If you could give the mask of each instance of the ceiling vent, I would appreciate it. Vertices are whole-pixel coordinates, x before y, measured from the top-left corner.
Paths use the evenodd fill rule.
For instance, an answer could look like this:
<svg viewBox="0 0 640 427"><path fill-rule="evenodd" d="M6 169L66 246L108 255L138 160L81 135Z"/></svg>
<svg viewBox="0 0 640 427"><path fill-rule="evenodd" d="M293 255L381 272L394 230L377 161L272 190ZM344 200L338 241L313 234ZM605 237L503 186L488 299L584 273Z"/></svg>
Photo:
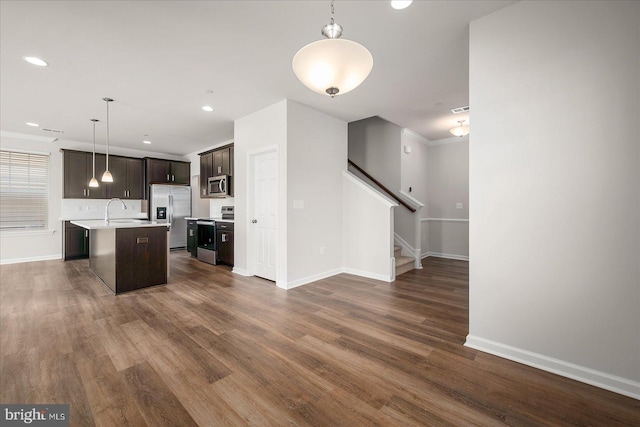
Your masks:
<svg viewBox="0 0 640 427"><path fill-rule="evenodd" d="M455 108L451 110L453 112L451 113L457 114L467 112L469 111L469 106L465 106L463 107Z"/></svg>
<svg viewBox="0 0 640 427"><path fill-rule="evenodd" d="M52 129L46 128L42 128L43 131L49 132L57 134L62 134L65 132L62 130Z"/></svg>

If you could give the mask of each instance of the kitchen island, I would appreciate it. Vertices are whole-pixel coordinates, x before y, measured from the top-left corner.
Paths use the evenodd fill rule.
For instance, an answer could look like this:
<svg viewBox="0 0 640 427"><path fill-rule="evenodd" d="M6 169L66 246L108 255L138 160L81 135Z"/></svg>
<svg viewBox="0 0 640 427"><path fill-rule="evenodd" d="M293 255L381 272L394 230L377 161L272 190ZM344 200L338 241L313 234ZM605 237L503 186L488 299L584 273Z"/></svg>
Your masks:
<svg viewBox="0 0 640 427"><path fill-rule="evenodd" d="M78 220L71 223L89 230L90 236L89 256L91 269L105 284L115 294L167 283L168 275L168 223L164 223L132 219L115 219L110 221L98 220Z"/></svg>

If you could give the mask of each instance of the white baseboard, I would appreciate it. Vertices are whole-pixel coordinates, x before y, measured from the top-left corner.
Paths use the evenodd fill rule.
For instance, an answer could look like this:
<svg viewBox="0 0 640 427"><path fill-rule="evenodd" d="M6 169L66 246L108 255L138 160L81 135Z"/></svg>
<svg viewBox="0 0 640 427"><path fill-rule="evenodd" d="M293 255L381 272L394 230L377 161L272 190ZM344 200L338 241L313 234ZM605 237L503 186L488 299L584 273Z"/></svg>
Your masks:
<svg viewBox="0 0 640 427"><path fill-rule="evenodd" d="M640 400L640 382L630 380L578 365L493 341L478 337L469 334L466 339L465 346L504 358L585 383Z"/></svg>
<svg viewBox="0 0 640 427"><path fill-rule="evenodd" d="M327 278L342 273L344 270L340 268L316 274L299 279L293 281L289 281L282 284L282 286L278 285L280 287L287 290L310 283Z"/></svg>
<svg viewBox="0 0 640 427"><path fill-rule="evenodd" d="M390 275L386 275L382 274L359 270L350 268L344 268L342 272L362 277L388 282L392 282L395 278ZM395 267L393 270L395 271Z"/></svg>
<svg viewBox="0 0 640 427"><path fill-rule="evenodd" d="M248 277L253 276L245 269L243 269L235 267L232 269L232 273L234 273L243 276Z"/></svg>
<svg viewBox="0 0 640 427"><path fill-rule="evenodd" d="M450 259L458 260L469 261L469 257L464 255L449 254L432 252L427 252L422 254L421 255L422 260L423 259L431 256L434 257Z"/></svg>
<svg viewBox="0 0 640 427"><path fill-rule="evenodd" d="M18 258L8 259L4 259L0 260L0 265L4 265L20 263L31 262L41 261L56 260L62 260L62 254L55 254L53 255L47 255L35 257Z"/></svg>

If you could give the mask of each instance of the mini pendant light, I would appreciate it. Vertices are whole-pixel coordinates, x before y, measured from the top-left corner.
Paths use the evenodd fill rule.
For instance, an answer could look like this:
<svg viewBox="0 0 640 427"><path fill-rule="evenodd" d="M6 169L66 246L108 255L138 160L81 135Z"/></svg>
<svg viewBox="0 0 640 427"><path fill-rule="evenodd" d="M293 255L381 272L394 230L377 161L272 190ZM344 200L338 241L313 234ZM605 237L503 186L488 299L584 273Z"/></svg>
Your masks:
<svg viewBox="0 0 640 427"><path fill-rule="evenodd" d="M113 178L111 173L109 170L109 103L114 101L113 99L104 97L103 99L106 103L106 169L101 179L104 182L113 182Z"/></svg>
<svg viewBox="0 0 640 427"><path fill-rule="evenodd" d="M450 133L456 136L462 137L469 134L469 127L468 125L464 125L462 124L466 121L464 120L458 120L459 126L450 129Z"/></svg>
<svg viewBox="0 0 640 427"><path fill-rule="evenodd" d="M90 119L93 123L93 168L92 177L89 183L89 187L99 187L99 183L95 177L95 151L96 139L95 135L96 123L100 120L96 119Z"/></svg>
<svg viewBox="0 0 640 427"><path fill-rule="evenodd" d="M320 94L327 94L333 98L339 94L344 94L358 87L369 75L373 66L373 58L370 52L363 46L356 42L344 39L339 39L342 33L342 27L334 21L334 2L331 1L331 22L322 28L321 33L326 39L313 42L300 49L293 58L292 65L294 73L301 82L311 90Z"/></svg>

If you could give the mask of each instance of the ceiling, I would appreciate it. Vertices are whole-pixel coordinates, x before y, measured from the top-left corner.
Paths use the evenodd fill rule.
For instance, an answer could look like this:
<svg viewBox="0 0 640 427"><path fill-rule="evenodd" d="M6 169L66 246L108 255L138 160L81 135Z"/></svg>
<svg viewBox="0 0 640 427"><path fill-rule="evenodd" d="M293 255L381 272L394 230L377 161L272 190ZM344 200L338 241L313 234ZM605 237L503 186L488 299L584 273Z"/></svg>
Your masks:
<svg viewBox="0 0 640 427"><path fill-rule="evenodd" d="M450 109L468 105L468 22L509 5L514 1L416 1L406 10L393 10L388 1L336 1L334 19L344 27L343 38L360 42L372 52L375 66L367 80L352 92L333 98L317 94L303 86L291 71L291 60L300 47L322 38L320 28L329 21L331 1L0 1L0 6L0 130L84 142L92 142L91 118L99 118L97 144L104 144L106 106L102 98L110 96L110 141L113 146L180 155L191 153L233 138L233 121L286 98L349 122L377 115L433 141L451 136L447 131L468 114L453 115ZM21 59L25 56L38 56L50 63L49 67L35 67ZM42 128L62 130L62 135L46 132ZM213 106L213 113L201 110L204 104ZM27 127L26 122L39 123L40 128ZM151 145L141 144L144 139L152 141Z"/></svg>

